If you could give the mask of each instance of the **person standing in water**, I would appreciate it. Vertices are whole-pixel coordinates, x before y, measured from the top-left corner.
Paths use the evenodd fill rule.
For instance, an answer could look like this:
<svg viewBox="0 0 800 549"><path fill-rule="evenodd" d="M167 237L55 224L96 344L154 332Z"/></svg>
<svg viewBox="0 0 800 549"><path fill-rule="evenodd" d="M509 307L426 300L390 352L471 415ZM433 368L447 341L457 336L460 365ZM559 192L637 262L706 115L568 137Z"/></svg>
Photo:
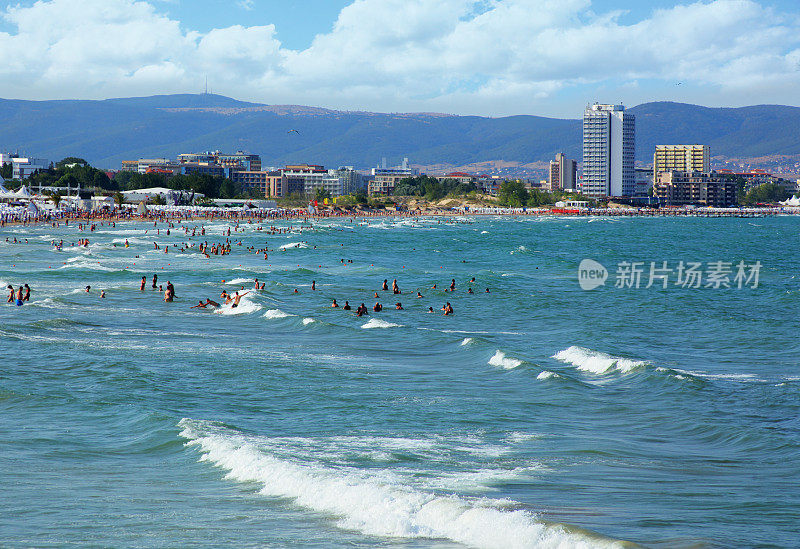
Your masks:
<svg viewBox="0 0 800 549"><path fill-rule="evenodd" d="M152 289L157 289L157 274L155 274L153 275L152 284Z"/></svg>
<svg viewBox="0 0 800 549"><path fill-rule="evenodd" d="M146 283L146 276L143 276L140 285L140 291L144 291Z"/></svg>

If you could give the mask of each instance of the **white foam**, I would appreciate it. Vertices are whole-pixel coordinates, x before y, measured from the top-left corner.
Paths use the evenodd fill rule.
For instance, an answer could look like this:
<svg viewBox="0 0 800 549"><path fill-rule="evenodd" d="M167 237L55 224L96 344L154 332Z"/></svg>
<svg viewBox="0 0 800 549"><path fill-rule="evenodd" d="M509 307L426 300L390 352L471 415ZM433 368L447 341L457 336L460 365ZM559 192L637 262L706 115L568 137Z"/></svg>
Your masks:
<svg viewBox="0 0 800 549"><path fill-rule="evenodd" d="M456 496L441 496L394 481L389 471L361 470L350 467L327 467L319 462L280 457L270 451L269 439L249 437L209 423L184 418L177 425L182 428L180 436L188 440L187 446L197 447L203 454L201 459L227 471L226 478L234 481L259 483L263 496L291 499L297 506L339 518L338 527L374 536L405 538L447 539L472 547L491 549L589 547L613 544L576 532L568 532L561 526L544 524L531 512L520 510L503 510L503 504L514 503L487 499L473 499Z"/></svg>
<svg viewBox="0 0 800 549"><path fill-rule="evenodd" d="M246 295L241 298L238 307L231 307L232 304L226 305L222 305L220 308L213 311L215 313L225 315L238 315L255 313L261 310L263 306L253 301Z"/></svg>
<svg viewBox="0 0 800 549"><path fill-rule="evenodd" d="M576 346L572 346L564 350L558 352L552 357L562 362L571 364L575 366L580 370L590 372L596 374L603 374L615 370L625 373L646 365L646 362L620 357L610 355L589 349Z"/></svg>
<svg viewBox="0 0 800 549"><path fill-rule="evenodd" d="M470 344L475 340L469 336L462 341L460 345L462 346L466 346Z"/></svg>
<svg viewBox="0 0 800 549"><path fill-rule="evenodd" d="M377 318L373 318L360 327L363 329L388 328L397 327L401 327L402 325L386 321Z"/></svg>
<svg viewBox="0 0 800 549"><path fill-rule="evenodd" d="M273 319L288 318L286 317L295 316L278 309L270 309L265 312L263 316L264 318Z"/></svg>
<svg viewBox="0 0 800 549"><path fill-rule="evenodd" d="M537 375L537 379L540 380L546 380L548 379L560 377L559 375L554 372L546 370L544 370Z"/></svg>
<svg viewBox="0 0 800 549"><path fill-rule="evenodd" d="M505 369L513 369L518 367L522 365L523 361L521 360L507 357L501 350L497 350L495 354L490 358L488 363L491 365L504 368Z"/></svg>
<svg viewBox="0 0 800 549"><path fill-rule="evenodd" d="M240 285L254 282L254 279L248 278L237 278L226 282L227 284L232 285Z"/></svg>
<svg viewBox="0 0 800 549"><path fill-rule="evenodd" d="M761 382L762 383L767 381L766 379L760 378L755 374L732 374L728 373L714 374L704 372L690 371L678 369L677 368L673 371L692 376L696 378L711 380L719 380L743 383ZM676 375L675 377L681 378Z"/></svg>
<svg viewBox="0 0 800 549"><path fill-rule="evenodd" d="M303 323L304 325L308 325L315 322L315 319L310 317L308 317L303 319Z"/></svg>
<svg viewBox="0 0 800 549"><path fill-rule="evenodd" d="M284 250L294 248L308 248L307 244L303 242L291 242L293 243L288 243L280 246L279 248L280 250Z"/></svg>

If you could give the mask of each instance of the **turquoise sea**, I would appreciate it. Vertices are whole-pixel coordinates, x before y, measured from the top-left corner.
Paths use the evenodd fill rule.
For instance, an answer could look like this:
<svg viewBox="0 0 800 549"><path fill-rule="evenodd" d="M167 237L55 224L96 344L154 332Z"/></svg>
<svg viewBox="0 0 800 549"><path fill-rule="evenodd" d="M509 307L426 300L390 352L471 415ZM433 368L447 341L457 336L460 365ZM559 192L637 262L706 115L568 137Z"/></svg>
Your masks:
<svg viewBox="0 0 800 549"><path fill-rule="evenodd" d="M126 222L82 232L74 225L0 228L0 282L32 287L30 304L0 308L0 547L310 547L495 548L640 546L653 547L800 547L800 261L797 217L743 219L589 218L496 218L329 220L275 224L296 229L291 234L271 234L254 224L207 223L207 235L190 238L180 225ZM266 289L245 296L238 308L216 311L189 308L200 300L252 285L257 277ZM605 285L587 292L578 283L578 265L589 258L609 269ZM178 250L184 242L223 242L231 227L232 254L210 257ZM701 263L702 288L676 285L679 263ZM641 284L614 285L626 262L642 264ZM159 284L174 283L178 300L168 304L149 285L156 272ZM330 306L333 299L371 307L366 318ZM651 263L674 270L648 288ZM397 278L401 296L379 290L384 279ZM269 260L246 249L270 247ZM445 317L439 309L449 300L456 314ZM375 290L386 309L373 314ZM750 280L735 277L742 260ZM89 237L88 249L70 245ZM760 264L757 288L751 265ZM455 278L456 292L443 291ZM50 243L64 239L61 252Z"/></svg>

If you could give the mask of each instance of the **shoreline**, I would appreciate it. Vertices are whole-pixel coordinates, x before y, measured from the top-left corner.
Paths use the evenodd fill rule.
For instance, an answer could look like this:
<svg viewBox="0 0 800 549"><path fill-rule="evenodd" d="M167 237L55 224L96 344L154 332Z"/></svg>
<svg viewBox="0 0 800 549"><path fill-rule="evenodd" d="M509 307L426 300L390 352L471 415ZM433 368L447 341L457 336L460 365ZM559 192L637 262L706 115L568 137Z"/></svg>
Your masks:
<svg viewBox="0 0 800 549"><path fill-rule="evenodd" d="M8 226L20 226L71 222L78 223L101 222L154 222L163 221L209 222L226 221L267 223L291 220L362 219L399 217L404 218L439 217L492 217L497 216L520 217L561 217L570 218L593 217L636 217L651 218L655 217L750 218L773 216L800 216L800 208L788 208L781 207L724 209L720 208L696 209L662 209L600 208L580 210L484 207L454 210L427 209L423 210L398 210L382 209L366 210L324 211L314 214L301 210L257 210L245 211L237 210L228 212L216 209L203 216L199 208L186 207L190 209L151 209L147 215L135 214L125 211L80 213L69 211L47 210L44 215L32 216L27 208L24 212L9 212L0 216L0 228Z"/></svg>

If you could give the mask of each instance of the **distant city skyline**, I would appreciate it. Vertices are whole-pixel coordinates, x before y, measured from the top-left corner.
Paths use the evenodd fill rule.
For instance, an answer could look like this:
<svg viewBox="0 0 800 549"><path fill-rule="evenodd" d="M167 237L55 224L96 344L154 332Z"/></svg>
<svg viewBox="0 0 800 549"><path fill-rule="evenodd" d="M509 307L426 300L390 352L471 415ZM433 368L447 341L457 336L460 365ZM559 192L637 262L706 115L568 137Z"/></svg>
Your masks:
<svg viewBox="0 0 800 549"><path fill-rule="evenodd" d="M255 0L216 2L209 0L27 0L0 8L0 78L3 82L0 97L18 99L95 99L204 91L206 77L213 92L248 101L271 104L303 104L337 109L385 112L436 112L498 116L521 114L576 118L591 101L632 105L653 101L676 101L711 106L738 106L769 103L800 105L800 12L794 0L646 0L639 2L610 0L300 0L289 3Z"/></svg>

